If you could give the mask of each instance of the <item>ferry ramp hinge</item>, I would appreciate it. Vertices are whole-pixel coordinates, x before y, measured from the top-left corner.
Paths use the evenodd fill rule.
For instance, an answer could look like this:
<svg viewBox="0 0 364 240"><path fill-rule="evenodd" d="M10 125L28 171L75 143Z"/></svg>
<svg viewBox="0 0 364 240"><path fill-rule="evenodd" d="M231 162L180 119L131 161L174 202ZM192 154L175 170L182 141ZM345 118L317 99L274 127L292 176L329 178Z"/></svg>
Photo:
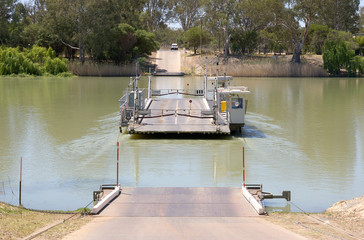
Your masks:
<svg viewBox="0 0 364 240"><path fill-rule="evenodd" d="M266 199L270 199L279 198L286 199L287 201L291 201L291 191L282 191L282 195L273 195L272 193L262 192L262 200Z"/></svg>

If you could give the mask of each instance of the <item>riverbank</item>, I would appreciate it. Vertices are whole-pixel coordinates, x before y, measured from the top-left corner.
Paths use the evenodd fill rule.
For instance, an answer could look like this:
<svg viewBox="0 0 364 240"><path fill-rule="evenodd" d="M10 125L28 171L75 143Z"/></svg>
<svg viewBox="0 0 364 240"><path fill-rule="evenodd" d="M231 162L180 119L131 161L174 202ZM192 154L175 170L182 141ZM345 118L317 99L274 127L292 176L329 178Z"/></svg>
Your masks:
<svg viewBox="0 0 364 240"><path fill-rule="evenodd" d="M310 239L360 239L364 239L364 195L351 200L341 201L333 205L324 212L322 213L309 214L303 213L271 213L267 219L269 221Z"/></svg>
<svg viewBox="0 0 364 240"><path fill-rule="evenodd" d="M225 73L234 77L326 77L330 75L322 68L323 63L322 56L316 55L302 55L302 64L292 64L290 61L292 56L288 55L281 55L263 54L247 56L238 56L240 57L231 56L227 59L225 59L220 55L207 54L200 57L200 55L195 55L190 51L181 51L181 68L184 73L194 75L203 75L205 72L209 75L221 74Z"/></svg>
<svg viewBox="0 0 364 240"><path fill-rule="evenodd" d="M68 234L80 228L92 220L92 216L84 215L79 212L63 214L59 213L53 213L32 211L25 209L13 206L0 202L0 240L27 239L32 239L31 237L37 236L37 239L61 239Z"/></svg>
<svg viewBox="0 0 364 240"><path fill-rule="evenodd" d="M299 213L272 213L264 219L310 239L364 239L364 196L351 200L338 202L322 213L309 214ZM35 239L61 239L72 232L77 230L91 221L94 217L80 214L58 214L44 213L31 211L1 203L0 204L0 224L1 228L0 235L0 239L18 239L36 235L38 233L42 233ZM51 227L49 231L42 232Z"/></svg>

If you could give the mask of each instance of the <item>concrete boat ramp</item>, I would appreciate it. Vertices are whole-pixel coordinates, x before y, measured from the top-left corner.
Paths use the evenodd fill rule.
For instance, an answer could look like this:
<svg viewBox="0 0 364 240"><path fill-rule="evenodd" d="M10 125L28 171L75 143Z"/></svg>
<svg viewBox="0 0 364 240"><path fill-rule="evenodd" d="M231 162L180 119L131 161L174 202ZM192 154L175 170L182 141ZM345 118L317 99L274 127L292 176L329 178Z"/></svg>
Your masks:
<svg viewBox="0 0 364 240"><path fill-rule="evenodd" d="M265 216L260 216L244 196L241 188L195 188L181 187L179 188L122 188L119 195L113 200L88 224L79 230L69 235L64 239L121 239L126 240L153 239L196 239L200 240L227 239L231 240L244 239L306 239L287 230L270 223L264 220Z"/></svg>

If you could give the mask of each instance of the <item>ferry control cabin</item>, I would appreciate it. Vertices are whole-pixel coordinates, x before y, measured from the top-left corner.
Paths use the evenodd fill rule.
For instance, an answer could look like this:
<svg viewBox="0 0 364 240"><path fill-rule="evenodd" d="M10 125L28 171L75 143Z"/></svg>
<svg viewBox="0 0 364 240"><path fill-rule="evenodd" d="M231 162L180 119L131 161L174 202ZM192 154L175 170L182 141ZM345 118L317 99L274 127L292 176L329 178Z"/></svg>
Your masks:
<svg viewBox="0 0 364 240"><path fill-rule="evenodd" d="M124 129L130 134L141 134L170 133L177 134L181 133L216 134L230 134L234 132L240 132L245 123L245 116L247 108L247 102L246 95L250 93L247 87L243 86L233 86L232 81L232 77L226 76L222 76L210 77L204 76L204 89L152 89L152 77L149 75L148 84L148 89L139 89L138 86L139 77L132 78L123 96L119 101L121 119L120 122L120 132ZM182 97L181 99L179 95L190 96L190 98ZM176 98L172 98L173 94Z"/></svg>

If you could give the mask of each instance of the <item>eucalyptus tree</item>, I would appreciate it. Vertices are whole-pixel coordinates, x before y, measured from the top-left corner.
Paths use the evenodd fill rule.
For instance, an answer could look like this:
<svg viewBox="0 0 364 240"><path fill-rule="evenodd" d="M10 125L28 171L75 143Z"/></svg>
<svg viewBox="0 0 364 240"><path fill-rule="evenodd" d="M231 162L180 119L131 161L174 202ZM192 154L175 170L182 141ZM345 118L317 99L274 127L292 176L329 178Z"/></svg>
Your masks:
<svg viewBox="0 0 364 240"><path fill-rule="evenodd" d="M1 0L0 3L0 44L5 44L9 39L9 32L10 22L16 6L17 0Z"/></svg>
<svg viewBox="0 0 364 240"><path fill-rule="evenodd" d="M204 6L203 10L205 15L204 19L206 24L208 28L218 40L219 47L220 49L220 43L223 39L224 43L224 56L227 57L229 53L230 40L235 26L234 21L234 13L237 9L237 5L238 1L232 0L204 0L203 5Z"/></svg>
<svg viewBox="0 0 364 240"><path fill-rule="evenodd" d="M120 21L120 23L126 23L135 28L141 28L145 27L143 25L142 18L147 2L147 0L114 0L113 7L114 11L118 14L118 18Z"/></svg>
<svg viewBox="0 0 364 240"><path fill-rule="evenodd" d="M364 32L364 7L361 7L359 13L360 17L359 22L359 32L362 32L360 33Z"/></svg>
<svg viewBox="0 0 364 240"><path fill-rule="evenodd" d="M25 6L21 3L17 3L16 5L13 13L11 19L9 31L10 38L9 41L10 45L14 46L15 47L17 46L24 47L24 42L22 38L22 33L27 25L29 25L29 21L27 17L27 12Z"/></svg>
<svg viewBox="0 0 364 240"><path fill-rule="evenodd" d="M46 7L47 0L28 0L30 1L25 1L24 5L27 10L27 13L29 18L33 24L34 24L38 23L42 21L45 15L47 10Z"/></svg>
<svg viewBox="0 0 364 240"><path fill-rule="evenodd" d="M146 26L146 30L153 31L151 32L156 32L159 28L164 27L165 27L167 22L172 18L172 5L173 7L172 1L164 0L147 0L145 4L144 9L142 16L143 21Z"/></svg>
<svg viewBox="0 0 364 240"><path fill-rule="evenodd" d="M276 4L273 12L275 15L277 24L281 25L289 30L291 34L291 39L293 47L293 54L291 62L297 63L301 63L301 55L303 48L305 42L307 38L310 26L313 20L317 18L319 13L321 9L324 5L324 2L315 0L274 0ZM302 23L304 26L300 27Z"/></svg>
<svg viewBox="0 0 364 240"><path fill-rule="evenodd" d="M41 20L40 27L44 28L50 40L49 44L55 49L58 54L64 50L65 50L67 54L72 56L75 51L78 50L81 62L84 62L85 54L86 29L87 22L86 15L86 9L85 0L46 0L46 10L44 15Z"/></svg>
<svg viewBox="0 0 364 240"><path fill-rule="evenodd" d="M326 25L332 29L340 31L348 31L354 33L359 30L359 20L360 22L359 10L360 0L325 0L323 6L319 9L319 13L317 23L322 25Z"/></svg>
<svg viewBox="0 0 364 240"><path fill-rule="evenodd" d="M183 30L186 31L192 27L194 23L201 15L202 0L172 0L174 6L173 9L174 15L173 17L175 21L179 22L181 25Z"/></svg>
<svg viewBox="0 0 364 240"><path fill-rule="evenodd" d="M200 27L192 27L184 33L184 40L189 43L188 44L189 47L193 47L194 51L195 56L196 55L198 47L200 46L200 43L205 44L209 43L211 40L211 38L209 32L206 30L202 30L202 33Z"/></svg>
<svg viewBox="0 0 364 240"><path fill-rule="evenodd" d="M241 0L237 2L234 11L232 11L233 17L234 28L232 38L233 48L239 52L243 53L247 52L251 53L257 48L258 44L258 33L263 30L267 28L271 28L275 24L272 24L274 20L274 16L268 12L271 7L272 1L266 0Z"/></svg>

